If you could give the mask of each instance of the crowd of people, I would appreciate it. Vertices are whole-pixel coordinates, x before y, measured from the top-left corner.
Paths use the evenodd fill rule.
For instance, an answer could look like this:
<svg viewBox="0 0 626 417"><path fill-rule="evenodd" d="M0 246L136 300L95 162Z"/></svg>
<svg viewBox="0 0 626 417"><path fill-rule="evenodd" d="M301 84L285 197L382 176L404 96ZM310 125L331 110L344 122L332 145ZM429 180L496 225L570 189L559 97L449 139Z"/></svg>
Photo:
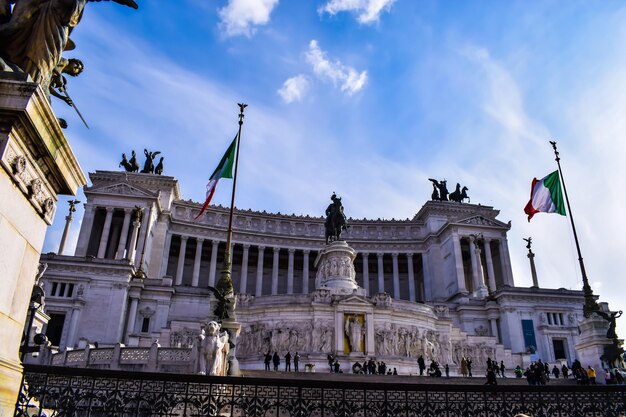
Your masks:
<svg viewBox="0 0 626 417"><path fill-rule="evenodd" d="M524 369L519 365L512 371L516 378L526 378L529 385L544 385L549 382L551 377L557 379L561 378L566 379L573 378L581 385L596 385L598 376L595 369L590 366L584 368L578 359L574 361L570 367L565 364L555 364L551 367L540 359ZM398 375L397 369L389 367L384 361L375 361L373 357L363 362L355 362L352 366L351 370L353 374L388 375ZM449 364L444 364L443 371L437 360L432 360L427 367L425 359L420 355L417 361L420 376L442 377L444 372L446 377L450 376ZM499 362L487 357L486 369L487 385L497 385L497 377L506 378L504 361ZM618 369L605 369L603 374L605 384L626 384L626 373ZM299 372L300 355L297 351L293 356L289 351L283 356L284 362L284 372L291 372L293 363L293 372ZM272 354L269 350L264 356L265 371L275 370L280 371L281 359L277 351ZM462 377L473 377L472 370L473 363L470 357L462 357L459 370ZM327 357L330 373L344 373L336 355L329 353Z"/></svg>

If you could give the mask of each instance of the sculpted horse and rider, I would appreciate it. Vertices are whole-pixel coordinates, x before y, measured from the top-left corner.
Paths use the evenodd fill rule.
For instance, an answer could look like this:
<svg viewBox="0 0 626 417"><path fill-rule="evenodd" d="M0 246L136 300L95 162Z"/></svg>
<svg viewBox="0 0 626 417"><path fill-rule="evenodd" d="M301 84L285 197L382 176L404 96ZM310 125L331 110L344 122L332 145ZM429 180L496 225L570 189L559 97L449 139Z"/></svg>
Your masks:
<svg viewBox="0 0 626 417"><path fill-rule="evenodd" d="M331 242L340 240L342 231L347 230L348 226L340 196L338 198L334 192L331 197L332 203L326 208L325 233L326 244Z"/></svg>
<svg viewBox="0 0 626 417"><path fill-rule="evenodd" d="M468 188L464 186L462 189L459 183L456 184L456 188L454 192L450 193L447 188L447 181L445 180L439 181L435 179L429 178L433 185L433 192L430 198L435 201L452 201L456 202L461 203L466 199L470 202L470 198L467 194Z"/></svg>

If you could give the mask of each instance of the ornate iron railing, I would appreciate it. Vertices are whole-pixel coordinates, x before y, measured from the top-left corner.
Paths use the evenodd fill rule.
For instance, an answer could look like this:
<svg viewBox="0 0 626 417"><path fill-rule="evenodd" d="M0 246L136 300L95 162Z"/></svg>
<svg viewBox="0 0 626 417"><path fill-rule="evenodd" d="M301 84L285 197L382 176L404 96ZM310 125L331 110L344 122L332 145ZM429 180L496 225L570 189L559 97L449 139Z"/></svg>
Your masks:
<svg viewBox="0 0 626 417"><path fill-rule="evenodd" d="M125 372L26 365L25 379L15 412L15 416L84 417L222 416L261 417L416 417L421 416L470 417L507 417L522 413L537 417L620 417L626 408L626 386L587 386L561 385L537 387L518 385L485 386L471 385L351 382L298 379L276 379L223 377Z"/></svg>

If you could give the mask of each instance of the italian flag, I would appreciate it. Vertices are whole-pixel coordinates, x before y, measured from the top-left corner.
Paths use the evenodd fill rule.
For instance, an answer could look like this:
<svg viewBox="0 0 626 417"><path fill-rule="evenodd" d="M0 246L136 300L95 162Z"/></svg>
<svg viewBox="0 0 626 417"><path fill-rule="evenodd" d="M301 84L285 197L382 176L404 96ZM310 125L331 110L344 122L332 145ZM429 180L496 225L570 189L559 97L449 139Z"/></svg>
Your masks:
<svg viewBox="0 0 626 417"><path fill-rule="evenodd" d="M540 180L534 178L532 183L530 200L523 210L528 216L528 222L537 212L556 213L565 216L565 207L562 195L560 179L558 169Z"/></svg>
<svg viewBox="0 0 626 417"><path fill-rule="evenodd" d="M218 182L220 178L233 178L233 169L237 143L237 135L228 148L217 167L211 176L206 187L206 199L204 204L198 215L193 220L197 220L203 213L209 205L215 191Z"/></svg>

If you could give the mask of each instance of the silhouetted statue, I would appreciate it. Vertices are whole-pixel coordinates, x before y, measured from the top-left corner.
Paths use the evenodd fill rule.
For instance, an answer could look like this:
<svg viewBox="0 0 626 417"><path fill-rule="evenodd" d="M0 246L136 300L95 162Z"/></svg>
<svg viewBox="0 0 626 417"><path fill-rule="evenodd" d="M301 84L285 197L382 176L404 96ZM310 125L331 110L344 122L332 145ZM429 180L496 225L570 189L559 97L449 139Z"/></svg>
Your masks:
<svg viewBox="0 0 626 417"><path fill-rule="evenodd" d="M433 184L434 192L433 190L432 198L433 200L444 201L448 201L448 195L449 193L447 187L447 181L445 180L440 181L430 178L429 179Z"/></svg>
<svg viewBox="0 0 626 417"><path fill-rule="evenodd" d="M128 161L125 153L122 154L122 159L119 164L118 167L124 167L124 169L128 172L132 172L133 170L133 168L129 161Z"/></svg>
<svg viewBox="0 0 626 417"><path fill-rule="evenodd" d="M460 203L462 203L464 199L468 199L469 202L469 198L467 192L468 188L464 186L462 189L459 183L458 184L457 182L455 191L449 195L449 197L450 201L454 201Z"/></svg>
<svg viewBox="0 0 626 417"><path fill-rule="evenodd" d="M89 2L98 0L0 0L0 71L8 71L25 73L29 74L33 81L48 86L52 71L59 63L64 50L73 49L74 45L69 38L71 31L80 22L85 5ZM117 3L137 9L137 4L132 0L111 0ZM9 3L15 3L12 11Z"/></svg>
<svg viewBox="0 0 626 417"><path fill-rule="evenodd" d="M130 164L132 169L131 168L130 172L138 172L140 167L136 157L136 153L133 149L131 153L131 158L129 161Z"/></svg>
<svg viewBox="0 0 626 417"><path fill-rule="evenodd" d="M159 162L155 168L154 172L158 175L162 175L164 167L163 166L163 162L164 158L162 157L161 157Z"/></svg>
<svg viewBox="0 0 626 417"><path fill-rule="evenodd" d="M144 164L144 168L141 171L141 173L154 173L154 160L157 155L160 154L160 151L152 152L150 152L146 149L144 149L144 153L146 157L146 160Z"/></svg>
<svg viewBox="0 0 626 417"><path fill-rule="evenodd" d="M533 253L531 249L532 243L532 237L528 237L530 238L523 238L523 240L527 242L526 248L527 248L530 254L532 254Z"/></svg>
<svg viewBox="0 0 626 417"><path fill-rule="evenodd" d="M609 339L617 339L616 328L616 319L620 317L624 313L620 310L621 311L606 313L602 311L594 311L596 313L609 322L609 327L606 336Z"/></svg>
<svg viewBox="0 0 626 417"><path fill-rule="evenodd" d="M339 240L343 230L347 230L348 226L342 203L341 198L337 197L335 193L331 197L332 203L328 206L326 210L325 231L326 243Z"/></svg>

